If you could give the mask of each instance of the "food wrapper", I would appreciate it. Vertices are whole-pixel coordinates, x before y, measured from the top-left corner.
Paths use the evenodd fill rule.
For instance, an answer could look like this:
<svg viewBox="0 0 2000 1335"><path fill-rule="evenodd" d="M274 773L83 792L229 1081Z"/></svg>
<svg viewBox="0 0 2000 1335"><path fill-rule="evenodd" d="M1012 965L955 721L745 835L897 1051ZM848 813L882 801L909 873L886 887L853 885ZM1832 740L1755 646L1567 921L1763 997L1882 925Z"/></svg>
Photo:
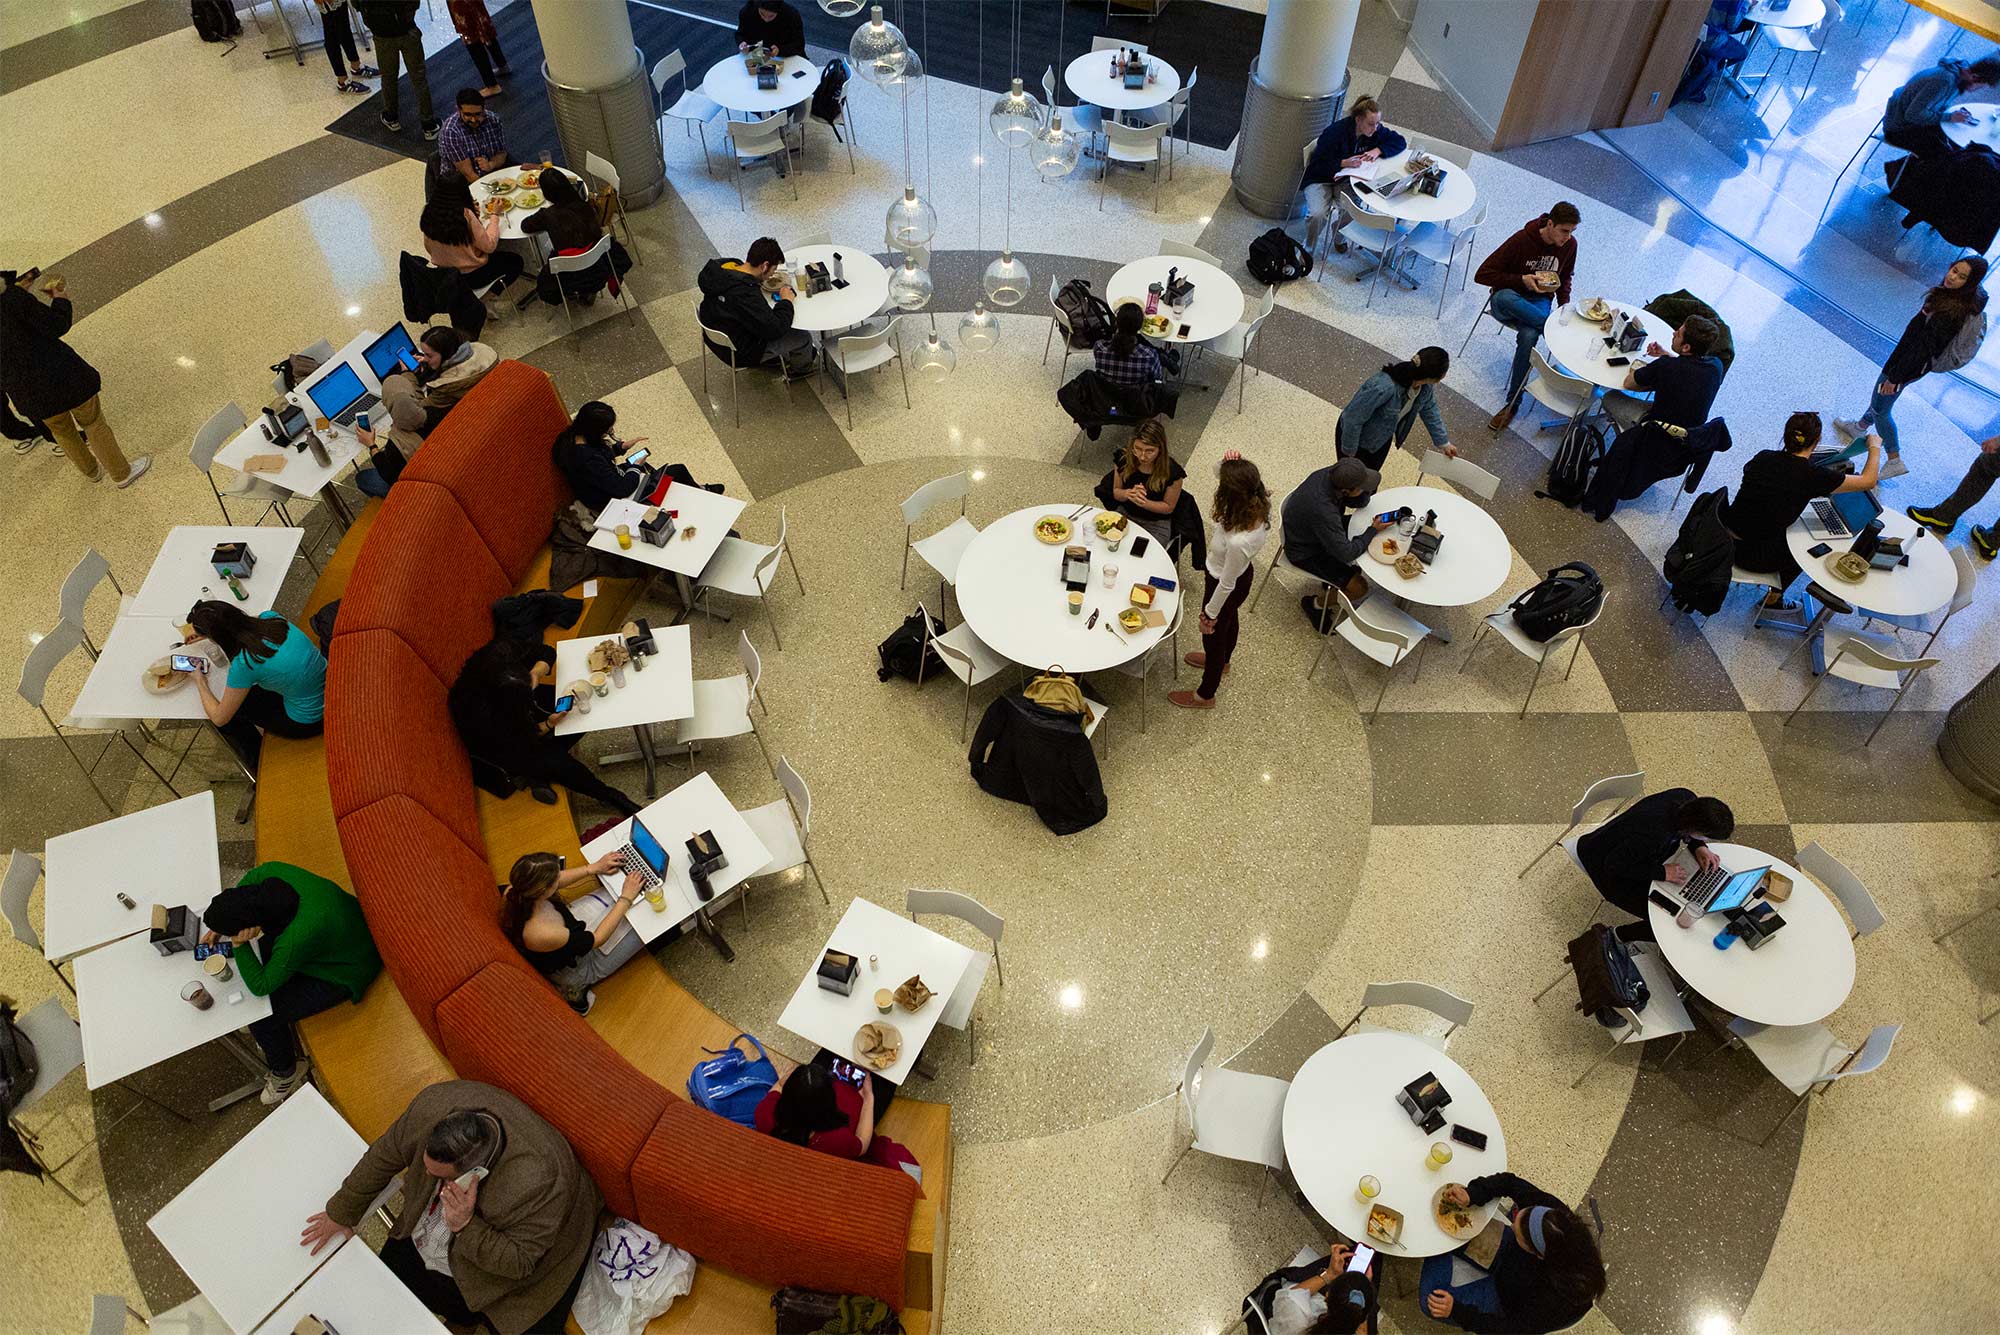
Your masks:
<svg viewBox="0 0 2000 1335"><path fill-rule="evenodd" d="M923 981L919 975L913 975L895 990L895 1002L904 1009L913 1012L921 1009L935 994Z"/></svg>
<svg viewBox="0 0 2000 1335"><path fill-rule="evenodd" d="M884 1070L895 1064L900 1055L902 1036L894 1026L885 1023L871 1022L860 1027L855 1038L856 1059L872 1070Z"/></svg>

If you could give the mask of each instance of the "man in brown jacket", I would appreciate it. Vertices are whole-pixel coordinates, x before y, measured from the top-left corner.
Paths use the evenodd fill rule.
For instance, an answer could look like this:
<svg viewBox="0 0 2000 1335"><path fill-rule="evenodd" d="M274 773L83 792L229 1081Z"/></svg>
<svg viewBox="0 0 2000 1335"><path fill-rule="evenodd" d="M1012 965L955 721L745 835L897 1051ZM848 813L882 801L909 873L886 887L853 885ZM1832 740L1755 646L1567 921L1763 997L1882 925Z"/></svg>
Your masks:
<svg viewBox="0 0 2000 1335"><path fill-rule="evenodd" d="M466 1080L435 1084L419 1094L398 1121L371 1145L321 1213L310 1216L300 1241L315 1252L350 1235L377 1196L400 1173L403 1202L380 1257L431 1311L456 1324L478 1325L483 1319L502 1335L562 1331L589 1256L602 1206L600 1193L564 1138L518 1099L494 1087Z"/></svg>

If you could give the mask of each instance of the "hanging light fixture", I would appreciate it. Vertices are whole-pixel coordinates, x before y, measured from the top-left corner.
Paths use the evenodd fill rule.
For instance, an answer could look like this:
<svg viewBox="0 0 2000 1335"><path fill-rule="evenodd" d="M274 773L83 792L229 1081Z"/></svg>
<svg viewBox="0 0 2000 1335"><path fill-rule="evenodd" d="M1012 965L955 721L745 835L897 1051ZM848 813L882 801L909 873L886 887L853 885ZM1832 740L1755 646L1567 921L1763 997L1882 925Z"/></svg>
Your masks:
<svg viewBox="0 0 2000 1335"><path fill-rule="evenodd" d="M909 48L903 33L895 25L884 22L882 5L874 5L869 21L858 27L850 41L849 58L854 73L865 81L880 86L897 76L903 69L909 55Z"/></svg>
<svg viewBox="0 0 2000 1335"><path fill-rule="evenodd" d="M995 306L1005 308L1020 304L1026 298L1031 277L1027 266L1014 256L1010 249L1003 248L1000 257L990 264L983 275L982 283L985 293Z"/></svg>
<svg viewBox="0 0 2000 1335"><path fill-rule="evenodd" d="M891 206L886 215L887 232L891 243L898 248L907 249L926 245L935 234L937 221L934 208L926 201L919 198L914 185L907 185L902 197Z"/></svg>
<svg viewBox="0 0 2000 1335"><path fill-rule="evenodd" d="M946 379L956 367L956 354L949 344L943 342L938 332L933 329L917 352L912 361L913 368L921 380L932 383L939 383Z"/></svg>
<svg viewBox="0 0 2000 1335"><path fill-rule="evenodd" d="M996 139L1004 146L1011 149L1026 145L1042 125L1042 107L1038 100L1025 91L1022 78L1014 77L1009 89L992 104L988 118L990 127Z"/></svg>
<svg viewBox="0 0 2000 1335"><path fill-rule="evenodd" d="M967 350L976 351L988 350L997 344L1000 332L999 323L995 314L988 310L983 302L976 302L973 310L962 317L959 326L960 342Z"/></svg>
<svg viewBox="0 0 2000 1335"><path fill-rule="evenodd" d="M818 0L820 8L831 17L842 19L849 18L861 12L864 7L860 0Z"/></svg>
<svg viewBox="0 0 2000 1335"><path fill-rule="evenodd" d="M1065 128L1060 108L1052 108L1047 125L1036 133L1030 145L1030 160L1038 174L1045 179L1054 179L1066 176L1075 168L1081 158L1082 138L1074 129Z"/></svg>
<svg viewBox="0 0 2000 1335"><path fill-rule="evenodd" d="M1009 152L1006 158L1006 221L1001 255L985 270L981 283L987 298L995 307L1005 308L1017 305L1025 299L1030 281L1029 270L1011 252L1011 189L1013 153ZM1011 90L996 103L988 119L996 138L1010 148L1029 142L1034 131L1040 129L1039 106L1031 97L1025 99L1034 112L1026 115L1027 132L1017 139L1009 139L1010 130L1022 127L1011 123L1008 129L1003 129L1002 109L1017 95L1024 97L1020 78L1012 81ZM1013 56L1018 65L1019 0L1015 0L1015 32Z"/></svg>
<svg viewBox="0 0 2000 1335"><path fill-rule="evenodd" d="M888 294L891 301L905 311L918 311L930 303L934 290L933 281L925 270L919 266L917 254L906 249L902 266L892 273Z"/></svg>
<svg viewBox="0 0 2000 1335"><path fill-rule="evenodd" d="M907 97L926 75L918 53L913 50L909 54L903 70L879 86L885 94L897 97Z"/></svg>

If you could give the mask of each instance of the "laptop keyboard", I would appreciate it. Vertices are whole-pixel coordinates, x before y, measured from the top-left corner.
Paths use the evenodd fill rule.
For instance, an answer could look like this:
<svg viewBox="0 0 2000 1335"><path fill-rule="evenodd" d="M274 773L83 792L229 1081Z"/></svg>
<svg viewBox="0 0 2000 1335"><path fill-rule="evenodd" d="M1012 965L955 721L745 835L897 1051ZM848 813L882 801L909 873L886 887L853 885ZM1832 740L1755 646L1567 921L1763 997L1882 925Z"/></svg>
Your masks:
<svg viewBox="0 0 2000 1335"><path fill-rule="evenodd" d="M655 887L662 883L661 879L636 851L629 845L621 849L622 864L627 872L638 875L648 887Z"/></svg>
<svg viewBox="0 0 2000 1335"><path fill-rule="evenodd" d="M1683 887L1685 900L1690 903L1699 904L1711 898L1730 874L1719 865L1704 868L1693 874Z"/></svg>
<svg viewBox="0 0 2000 1335"><path fill-rule="evenodd" d="M1851 532L1839 512L1831 502L1824 499L1815 499L1810 502L1813 512L1821 527L1834 536L1848 536Z"/></svg>
<svg viewBox="0 0 2000 1335"><path fill-rule="evenodd" d="M378 406L380 401L365 399L359 400L334 418L334 422L343 426L352 426L358 416L365 412L373 412Z"/></svg>

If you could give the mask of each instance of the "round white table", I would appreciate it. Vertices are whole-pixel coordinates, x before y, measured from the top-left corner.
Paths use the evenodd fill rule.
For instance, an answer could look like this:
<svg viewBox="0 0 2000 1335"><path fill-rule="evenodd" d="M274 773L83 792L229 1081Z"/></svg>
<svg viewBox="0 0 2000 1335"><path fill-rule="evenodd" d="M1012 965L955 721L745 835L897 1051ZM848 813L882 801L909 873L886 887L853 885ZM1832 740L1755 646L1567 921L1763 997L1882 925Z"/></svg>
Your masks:
<svg viewBox="0 0 2000 1335"><path fill-rule="evenodd" d="M798 246L785 255L785 267L791 272L798 295L793 312L793 328L810 332L844 331L878 314L888 299L889 271L862 246L830 245ZM842 256L842 273L849 286L809 296L798 285L807 264L824 263L831 273L836 250Z"/></svg>
<svg viewBox="0 0 2000 1335"><path fill-rule="evenodd" d="M1144 304L1150 284L1165 284L1169 269L1176 269L1195 284L1190 304L1176 317L1163 301L1158 309L1172 321L1167 334L1146 336L1158 343L1199 343L1218 337L1232 329L1242 319L1246 301L1240 288L1232 278L1214 265L1188 256L1159 255L1132 261L1115 272L1105 290L1107 301L1114 309L1126 300ZM1190 327L1185 338L1178 333L1182 322Z"/></svg>
<svg viewBox="0 0 2000 1335"><path fill-rule="evenodd" d="M1130 524L1119 553L1109 553L1094 530L1095 506L1072 521L1075 531L1067 544L1044 544L1033 535L1033 524L1045 515L1069 516L1074 504L1050 504L1019 510L990 523L966 548L957 571L956 594L964 618L983 642L1008 660L1038 670L1057 664L1071 674L1105 670L1135 659L1167 636L1182 590L1158 592L1153 606L1166 617L1166 624L1128 634L1115 621L1116 614L1130 606L1130 588L1155 576L1178 579L1163 544L1150 537L1146 554L1133 556L1134 537L1144 531ZM1091 551L1091 570L1081 614L1071 616L1060 575L1064 546L1083 545ZM1107 561L1119 567L1113 586L1106 589L1101 574ZM1092 610L1102 611L1094 627L1088 626Z"/></svg>
<svg viewBox="0 0 2000 1335"><path fill-rule="evenodd" d="M1963 148L1977 141L2000 153L2000 109L1989 103L1975 103L1949 107L1946 114L1964 109L1977 118L1971 123L1958 123L1947 119L1939 128L1955 147Z"/></svg>
<svg viewBox="0 0 2000 1335"><path fill-rule="evenodd" d="M1181 77L1169 63L1149 53L1145 57L1157 77L1139 89L1126 88L1122 79L1111 74L1111 65L1114 53L1110 51L1092 51L1079 56L1066 66L1064 78L1066 86L1079 101L1115 112L1149 109L1165 105L1181 88Z"/></svg>
<svg viewBox="0 0 2000 1335"><path fill-rule="evenodd" d="M1377 1247L1384 1254L1422 1258L1455 1250L1465 1241L1445 1233L1437 1224L1430 1202L1440 1186L1506 1170L1506 1140L1493 1107L1475 1080L1455 1061L1416 1036L1397 1032L1358 1032L1322 1047L1299 1068L1285 1099L1282 1123L1285 1158L1303 1195L1321 1217L1352 1241ZM1447 1125L1434 1134L1422 1131L1395 1100L1396 1093L1427 1072L1433 1073L1453 1100L1442 1110ZM1377 1201L1404 1216L1400 1242L1387 1246L1367 1236L1364 1226L1370 1208L1357 1199L1357 1184L1363 1175L1373 1175L1382 1185ZM1483 1152L1448 1139L1452 1123L1487 1134L1489 1144ZM1453 1160L1439 1171L1427 1167L1429 1145L1441 1139L1452 1146ZM1494 1209L1491 1203L1472 1212L1480 1228Z"/></svg>
<svg viewBox="0 0 2000 1335"><path fill-rule="evenodd" d="M1543 333L1556 362L1567 371L1604 389L1622 389L1626 375L1645 359L1644 348L1651 342L1659 341L1664 348L1671 335L1664 322L1635 305L1605 299L1616 310L1625 312L1645 330L1646 340L1630 365L1606 366L1606 357L1621 355L1612 351L1605 342L1610 326L1584 319L1577 309L1570 309L1565 321L1565 307L1557 304L1545 321ZM1581 306L1589 297L1575 299L1571 306Z"/></svg>
<svg viewBox="0 0 2000 1335"><path fill-rule="evenodd" d="M780 65L776 88L766 90L758 86L755 76L747 70L743 57L739 53L719 61L707 71L701 89L706 96L729 111L758 116L788 109L810 98L817 84L813 62L802 56L786 57Z"/></svg>
<svg viewBox="0 0 2000 1335"><path fill-rule="evenodd" d="M1413 188L1392 199L1379 192L1408 174L1406 168L1412 150L1407 149L1382 161L1384 165L1370 185L1376 187L1376 193L1356 192L1356 198L1373 212L1413 224L1422 223L1443 224L1459 217L1471 209L1477 200L1477 189L1467 169L1440 158L1439 162L1446 174L1438 195L1430 197Z"/></svg>
<svg viewBox="0 0 2000 1335"><path fill-rule="evenodd" d="M523 172L540 172L544 170L537 162L503 167L480 177L470 186L476 204L482 212L487 200L493 196L491 185L502 180L517 181ZM520 226L526 218L540 211L547 204L529 209L520 208L518 198L531 190L518 186L505 197L516 202L514 207L499 216L501 240L523 241L527 235ZM583 189L583 181L574 173L560 167L548 169L559 172Z"/></svg>
<svg viewBox="0 0 2000 1335"><path fill-rule="evenodd" d="M1929 534L1912 542L1921 527L1899 510L1884 509L1880 515L1884 536L1903 539L1910 565L1884 571L1872 569L1860 582L1850 584L1830 574L1824 557L1811 556L1808 549L1820 542L1809 533L1802 522L1794 522L1785 535L1792 555L1808 578L1863 612L1895 616L1920 616L1939 609L1949 602L1957 588L1957 569L1944 542ZM1828 556L1847 550L1852 538L1829 540L1833 550Z"/></svg>
<svg viewBox="0 0 2000 1335"><path fill-rule="evenodd" d="M1755 952L1739 940L1719 951L1713 941L1727 921L1721 914L1704 915L1689 929L1676 926L1676 915L1648 900L1648 917L1658 943L1672 968L1694 991L1729 1013L1763 1025L1800 1025L1820 1021L1844 1003L1854 983L1855 954L1847 923L1829 896L1799 870L1768 854L1739 845L1711 842L1708 846L1730 871L1770 865L1794 883L1787 901L1774 906L1786 925ZM1675 888L1656 882L1660 890L1676 895Z"/></svg>
<svg viewBox="0 0 2000 1335"><path fill-rule="evenodd" d="M1350 536L1359 535L1377 515L1407 505L1420 520L1426 511L1435 510L1443 540L1435 559L1422 575L1406 580L1393 567L1365 554L1357 565L1368 580L1399 599L1434 607L1456 607L1476 603L1490 596L1505 582L1511 567L1510 543L1495 520L1471 500L1440 488L1412 485L1378 490L1366 510L1357 513L1350 522Z"/></svg>
<svg viewBox="0 0 2000 1335"><path fill-rule="evenodd" d="M1764 27L1787 29L1800 29L1812 27L1823 19L1826 12L1824 0L1794 0L1783 10L1774 10L1767 1L1752 7L1745 16L1747 22Z"/></svg>

